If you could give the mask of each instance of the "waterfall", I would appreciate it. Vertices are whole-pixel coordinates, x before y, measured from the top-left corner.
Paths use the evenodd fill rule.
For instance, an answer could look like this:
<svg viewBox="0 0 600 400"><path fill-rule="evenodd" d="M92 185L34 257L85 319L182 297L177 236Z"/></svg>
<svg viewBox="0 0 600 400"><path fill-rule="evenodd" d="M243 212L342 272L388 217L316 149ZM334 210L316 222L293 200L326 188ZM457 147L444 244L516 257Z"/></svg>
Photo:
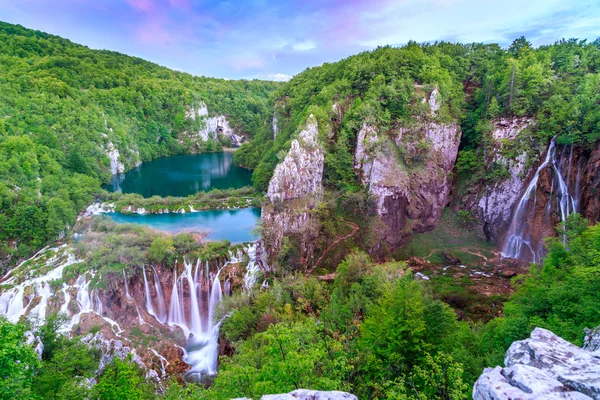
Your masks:
<svg viewBox="0 0 600 400"><path fill-rule="evenodd" d="M162 291L161 285L156 269L152 267L154 274L154 283L157 296L159 321L163 324L166 320L166 308L164 298Z"/></svg>
<svg viewBox="0 0 600 400"><path fill-rule="evenodd" d="M191 325L190 330L194 335L198 335L203 332L202 328L200 311L196 287L196 283L193 278L192 271L192 263L187 263L184 259L185 275L188 282L190 290L190 300L191 304L190 317Z"/></svg>
<svg viewBox="0 0 600 400"><path fill-rule="evenodd" d="M180 299L177 282L178 282L176 270L174 272L173 287L170 302L168 323L174 325L185 326L185 322L183 318L183 314L182 310L183 306L181 301L180 303Z"/></svg>
<svg viewBox="0 0 600 400"><path fill-rule="evenodd" d="M253 243L248 247L247 252L250 259L246 268L246 272L243 279L244 284L244 288L248 294L250 293L257 280L257 274L260 270L259 264L256 258L256 254L257 244Z"/></svg>
<svg viewBox="0 0 600 400"><path fill-rule="evenodd" d="M123 268L124 286L125 284L126 295L127 299L129 299L131 300L132 298L129 291L128 282L125 271Z"/></svg>
<svg viewBox="0 0 600 400"><path fill-rule="evenodd" d="M160 321L160 320L156 314L156 313L153 306L149 288L149 286L145 270L145 267L143 267L144 286L146 303L146 307L149 314L150 314L156 318Z"/></svg>
<svg viewBox="0 0 600 400"><path fill-rule="evenodd" d="M211 330L214 324L213 317L213 313L216 306L222 299L222 291L219 278L219 270L215 276L210 294L209 308L208 313L208 323Z"/></svg>
<svg viewBox="0 0 600 400"><path fill-rule="evenodd" d="M551 141L544 160L535 173L518 204L513 216L502 250L502 256L509 258L527 259L533 262L538 262L542 259L543 243L533 243L531 232L527 217L531 215L535 216L536 206L537 185L540 173L546 168L552 168L554 175L552 182L551 196L556 198L558 211L560 215L561 221L565 221L570 214L577 211L577 205L574 197L570 194L568 186L563 177L560 165L556 158L556 145L554 136ZM551 198L545 213L549 214ZM569 169L571 162L571 155L569 161ZM556 181L556 191L553 189Z"/></svg>

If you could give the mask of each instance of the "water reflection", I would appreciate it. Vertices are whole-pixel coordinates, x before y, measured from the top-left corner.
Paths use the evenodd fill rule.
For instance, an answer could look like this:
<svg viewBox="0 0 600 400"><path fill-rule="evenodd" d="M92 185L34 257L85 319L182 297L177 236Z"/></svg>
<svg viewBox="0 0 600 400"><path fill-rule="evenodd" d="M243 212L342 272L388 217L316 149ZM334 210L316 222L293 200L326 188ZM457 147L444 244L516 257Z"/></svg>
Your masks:
<svg viewBox="0 0 600 400"><path fill-rule="evenodd" d="M154 195L165 196L185 196L202 191L208 191L215 188L222 189L243 187L251 184L251 172L233 164L233 153L229 152L191 155L173 156L159 159L143 164L139 167L129 171L125 174L113 176L111 184L107 185L107 191L121 191L125 193L138 193L145 197L150 197Z"/></svg>

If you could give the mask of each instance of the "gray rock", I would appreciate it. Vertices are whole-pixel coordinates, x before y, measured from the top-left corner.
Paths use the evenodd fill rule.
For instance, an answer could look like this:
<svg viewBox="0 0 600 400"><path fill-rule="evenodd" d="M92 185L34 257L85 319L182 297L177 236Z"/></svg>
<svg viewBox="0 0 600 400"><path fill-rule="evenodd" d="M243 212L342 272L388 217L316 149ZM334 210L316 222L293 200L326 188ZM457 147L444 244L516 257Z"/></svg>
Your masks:
<svg viewBox="0 0 600 400"><path fill-rule="evenodd" d="M593 329L585 329L585 333L583 349L592 352L598 353L600 350L600 326Z"/></svg>
<svg viewBox="0 0 600 400"><path fill-rule="evenodd" d="M322 391L302 389L297 389L287 394L267 395L262 396L260 400L357 400L356 396L347 392L335 391Z"/></svg>
<svg viewBox="0 0 600 400"><path fill-rule="evenodd" d="M536 328L532 333L529 339L514 342L507 352L505 359L505 368L497 367L493 369L486 369L475 384L473 392L473 400L497 400L520 399L530 400L547 399L600 399L600 359L590 352L580 348L568 342L549 331L541 328Z"/></svg>
<svg viewBox="0 0 600 400"><path fill-rule="evenodd" d="M314 248L314 241L319 230L315 225L318 221L312 216L311 211L322 196L322 182L324 163L324 154L318 143L318 128L316 119L311 114L297 139L292 140L291 147L284 159L278 164L270 181L267 195L270 201L262 209L263 239L267 255L271 257L276 254L282 244L284 236L295 235L302 237L302 258L311 259Z"/></svg>

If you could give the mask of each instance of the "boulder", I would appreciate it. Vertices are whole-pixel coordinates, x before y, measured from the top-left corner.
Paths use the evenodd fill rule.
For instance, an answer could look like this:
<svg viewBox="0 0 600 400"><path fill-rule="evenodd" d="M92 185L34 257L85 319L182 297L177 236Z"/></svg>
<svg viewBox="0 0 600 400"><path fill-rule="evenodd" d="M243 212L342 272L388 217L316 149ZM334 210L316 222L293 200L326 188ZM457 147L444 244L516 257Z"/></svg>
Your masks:
<svg viewBox="0 0 600 400"><path fill-rule="evenodd" d="M600 357L596 354L576 346L568 342L549 331L541 328L536 328L532 333L529 339L514 342L506 353L505 362L506 368L498 367L491 369L487 368L474 385L473 396L474 400L547 399L600 399ZM593 337L593 331L587 330L588 336Z"/></svg>
<svg viewBox="0 0 600 400"><path fill-rule="evenodd" d="M261 400L357 400L356 396L347 392L335 391L321 391L302 389L298 389L287 394L265 395L261 397Z"/></svg>

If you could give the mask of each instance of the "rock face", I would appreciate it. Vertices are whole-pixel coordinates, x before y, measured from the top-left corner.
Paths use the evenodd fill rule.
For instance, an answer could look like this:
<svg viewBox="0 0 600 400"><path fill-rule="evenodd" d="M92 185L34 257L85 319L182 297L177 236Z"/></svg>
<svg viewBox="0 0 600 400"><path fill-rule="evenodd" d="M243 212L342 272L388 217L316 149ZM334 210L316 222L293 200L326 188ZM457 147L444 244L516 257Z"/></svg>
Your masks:
<svg viewBox="0 0 600 400"><path fill-rule="evenodd" d="M203 125L199 131L188 135L205 142L209 140L217 140L219 133L231 139L232 145L239 146L243 141L243 136L236 134L230 125L228 120L225 116L216 114L210 116L208 109L205 103L201 102L197 108L191 107L186 113L186 117L194 120L198 119L202 121Z"/></svg>
<svg viewBox="0 0 600 400"><path fill-rule="evenodd" d="M549 331L541 328L536 328L529 339L514 342L507 352L505 359L505 367L487 368L474 385L473 399L477 400L542 399L600 399L600 360L599 355L580 348L566 341ZM598 339L598 329L596 329L596 339Z"/></svg>
<svg viewBox="0 0 600 400"><path fill-rule="evenodd" d="M333 391L321 391L302 389L298 389L287 394L265 395L261 397L261 400L357 400L356 396L347 392Z"/></svg>
<svg viewBox="0 0 600 400"><path fill-rule="evenodd" d="M270 203L263 207L262 218L264 229L263 237L267 254L271 257L278 251L285 235L300 235L303 249L303 257L310 257L314 246L313 240L316 233L309 228L314 221L310 216L310 211L321 197L322 193L322 182L324 162L324 154L317 141L318 135L318 129L317 122L313 115L310 115L304 128L300 133L298 139L293 140L289 151L283 161L278 164L270 181L267 194Z"/></svg>
<svg viewBox="0 0 600 400"><path fill-rule="evenodd" d="M120 154L118 150L111 141L107 143L106 149L106 153L110 160L110 168L112 175L120 174L124 172L125 168L124 164L120 159Z"/></svg>
<svg viewBox="0 0 600 400"><path fill-rule="evenodd" d="M376 202L377 212L385 227L380 241L394 248L406 243L415 232L425 232L435 227L449 201L452 179L452 172L457 155L461 135L460 128L456 123L445 124L428 121L416 121L413 125L399 128L395 132L384 134L365 122L358 135L355 156L355 167ZM432 112L434 116L439 107L432 93L428 103L433 103Z"/></svg>
<svg viewBox="0 0 600 400"><path fill-rule="evenodd" d="M552 144L545 148L527 130L536 123L528 118L497 119L489 138L492 144L486 155L485 164L491 167L505 167L509 174L491 183L482 181L474 184L462 199L463 207L478 217L482 231L486 238L506 249L511 236L517 230L524 243L517 257L529 261L539 261L544 255L544 238L556 235L555 226L569 214L576 210L592 222L600 220L600 198L597 194L600 189L600 143L591 148L578 145L568 145ZM526 201L521 210L522 214L518 216L517 227L513 226L516 212L520 201ZM532 182L534 186L527 197L529 186Z"/></svg>
<svg viewBox="0 0 600 400"><path fill-rule="evenodd" d="M490 185L484 185L478 186L463 199L463 203L473 214L478 216L483 233L487 239L499 243L507 229L511 219L513 206L518 202L522 194L529 173L526 169L529 155L525 150L519 151L518 157L510 158L504 157L502 153L503 149L513 143L525 129L533 125L533 121L528 118L503 118L494 122L494 127L491 133L492 145L492 150L485 160L487 166L497 164L505 166L508 170L509 176Z"/></svg>

